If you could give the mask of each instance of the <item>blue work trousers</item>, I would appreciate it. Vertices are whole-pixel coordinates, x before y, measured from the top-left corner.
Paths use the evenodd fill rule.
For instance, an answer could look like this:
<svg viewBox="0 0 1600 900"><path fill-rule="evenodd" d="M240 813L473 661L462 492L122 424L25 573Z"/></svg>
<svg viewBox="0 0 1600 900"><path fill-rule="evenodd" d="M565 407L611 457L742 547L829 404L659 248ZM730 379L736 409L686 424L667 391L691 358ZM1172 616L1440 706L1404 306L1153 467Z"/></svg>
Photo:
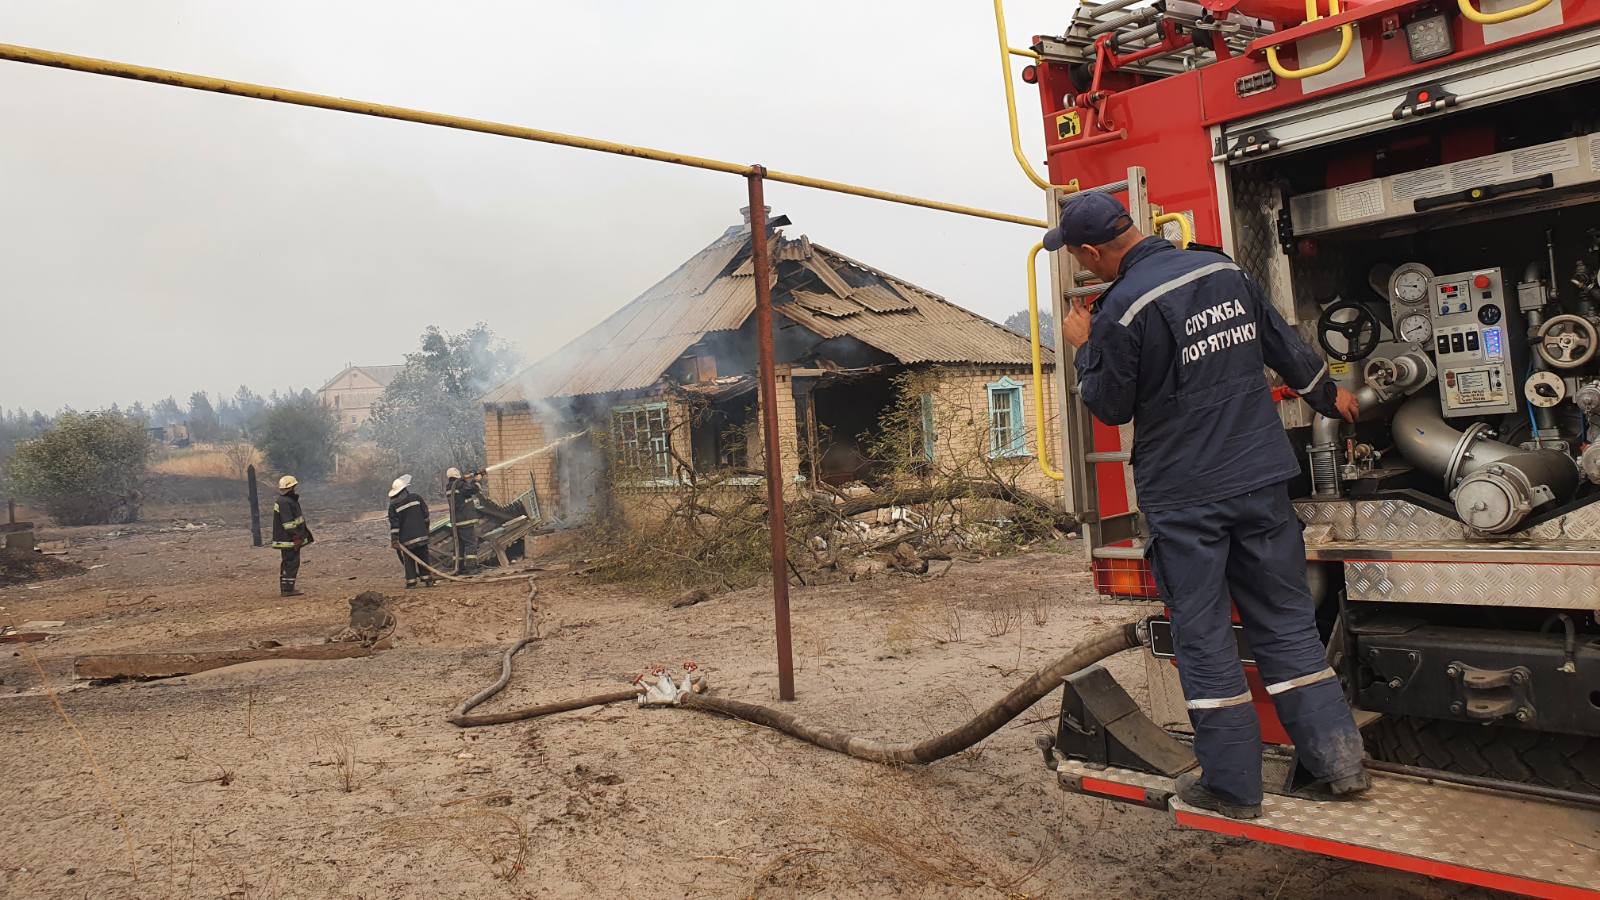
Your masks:
<svg viewBox="0 0 1600 900"><path fill-rule="evenodd" d="M1214 794L1238 804L1258 804L1262 799L1260 729L1232 630L1230 604L1236 608L1256 664L1303 765L1320 781L1353 776L1361 770L1362 741L1316 628L1314 604L1307 587L1304 539L1285 484L1276 484L1220 501L1146 514L1153 535L1151 554L1157 584L1171 616L1181 684L1195 734L1195 752L1203 772L1201 784Z"/></svg>

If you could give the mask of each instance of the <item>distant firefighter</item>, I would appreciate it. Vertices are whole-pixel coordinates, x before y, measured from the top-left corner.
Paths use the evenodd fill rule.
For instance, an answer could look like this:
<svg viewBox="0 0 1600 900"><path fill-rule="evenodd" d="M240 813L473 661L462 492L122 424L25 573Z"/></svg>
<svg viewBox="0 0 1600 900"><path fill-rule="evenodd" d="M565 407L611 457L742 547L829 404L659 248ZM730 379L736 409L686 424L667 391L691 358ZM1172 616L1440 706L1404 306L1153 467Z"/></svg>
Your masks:
<svg viewBox="0 0 1600 900"><path fill-rule="evenodd" d="M272 546L281 551L280 572L280 595L286 597L303 595L295 588L300 564L300 552L302 547L313 542L314 538L306 522L297 491L298 481L293 475L284 475L278 485L280 495L273 503Z"/></svg>
<svg viewBox="0 0 1600 900"><path fill-rule="evenodd" d="M418 560L424 565L430 565L428 542L430 525L430 516L427 504L421 496L410 490L411 475L404 475L394 480L389 491L388 521L390 526L391 547L395 549L403 567L406 589L415 588L420 580L431 587L435 580L427 569L419 569Z"/></svg>

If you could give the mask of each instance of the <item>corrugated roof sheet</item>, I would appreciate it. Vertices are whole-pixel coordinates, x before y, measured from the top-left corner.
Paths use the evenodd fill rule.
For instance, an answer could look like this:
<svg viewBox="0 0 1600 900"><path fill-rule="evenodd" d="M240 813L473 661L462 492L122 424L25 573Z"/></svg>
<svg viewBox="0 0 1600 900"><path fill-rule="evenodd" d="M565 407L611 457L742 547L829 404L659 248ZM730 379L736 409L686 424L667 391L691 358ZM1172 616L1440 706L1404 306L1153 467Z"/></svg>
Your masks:
<svg viewBox="0 0 1600 900"><path fill-rule="evenodd" d="M737 330L754 311L755 295L748 236L732 229L636 299L558 351L484 396L484 403L512 403L532 399L635 390L653 385L684 352L710 332ZM1027 366L1031 361L1028 339L923 289L801 237L797 240L777 239L770 243L775 261L800 263L774 270L773 298L777 312L825 339L849 335L905 363L960 363ZM1046 349L1045 361L1053 364L1053 355Z"/></svg>
<svg viewBox="0 0 1600 900"><path fill-rule="evenodd" d="M791 298L797 303L809 310L824 315L839 318L861 313L864 308L860 305L837 297L831 294L800 290L796 289L790 292Z"/></svg>

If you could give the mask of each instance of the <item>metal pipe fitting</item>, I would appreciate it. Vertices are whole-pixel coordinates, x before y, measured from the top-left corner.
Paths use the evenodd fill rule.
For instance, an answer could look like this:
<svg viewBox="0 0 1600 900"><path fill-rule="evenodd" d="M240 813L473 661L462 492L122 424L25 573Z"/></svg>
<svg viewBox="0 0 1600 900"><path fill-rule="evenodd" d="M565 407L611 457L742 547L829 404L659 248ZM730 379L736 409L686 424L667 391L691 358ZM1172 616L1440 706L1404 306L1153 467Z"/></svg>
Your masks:
<svg viewBox="0 0 1600 900"><path fill-rule="evenodd" d="M1339 473L1340 457L1343 447L1342 431L1345 423L1342 419L1318 414L1313 420L1310 444L1307 449L1311 472L1313 496L1324 498L1340 496L1341 479ZM1404 394L1382 392L1369 383L1353 392L1361 409L1357 421L1368 421L1382 417ZM1409 389L1414 390L1431 380L1431 374L1427 378ZM1410 380L1415 380L1415 375L1407 375Z"/></svg>
<svg viewBox="0 0 1600 900"><path fill-rule="evenodd" d="M1462 432L1445 422L1432 397L1418 396L1405 403L1393 418L1392 433L1397 452L1420 470L1439 479L1456 504L1457 514L1463 522L1480 531L1499 534L1514 530L1534 508L1569 497L1577 482L1577 471L1571 459L1555 449L1526 451L1489 438L1487 426L1480 422Z"/></svg>

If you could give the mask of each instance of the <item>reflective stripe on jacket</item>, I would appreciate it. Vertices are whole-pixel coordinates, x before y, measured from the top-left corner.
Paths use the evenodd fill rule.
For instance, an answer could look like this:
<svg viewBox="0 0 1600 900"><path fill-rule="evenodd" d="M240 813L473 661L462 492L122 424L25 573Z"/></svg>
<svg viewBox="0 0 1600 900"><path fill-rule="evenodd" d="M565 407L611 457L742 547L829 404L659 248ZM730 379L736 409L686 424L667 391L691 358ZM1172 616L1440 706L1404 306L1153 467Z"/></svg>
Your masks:
<svg viewBox="0 0 1600 900"><path fill-rule="evenodd" d="M1148 512L1229 498L1297 476L1302 470L1276 410L1263 369L1271 367L1318 412L1336 417L1335 390L1324 361L1285 321L1259 287L1226 256L1214 252L1181 250L1154 236L1138 243L1125 256L1119 276L1095 304L1089 342L1076 354L1075 365L1083 400L1096 417L1109 425L1134 424L1133 463L1139 506Z"/></svg>

